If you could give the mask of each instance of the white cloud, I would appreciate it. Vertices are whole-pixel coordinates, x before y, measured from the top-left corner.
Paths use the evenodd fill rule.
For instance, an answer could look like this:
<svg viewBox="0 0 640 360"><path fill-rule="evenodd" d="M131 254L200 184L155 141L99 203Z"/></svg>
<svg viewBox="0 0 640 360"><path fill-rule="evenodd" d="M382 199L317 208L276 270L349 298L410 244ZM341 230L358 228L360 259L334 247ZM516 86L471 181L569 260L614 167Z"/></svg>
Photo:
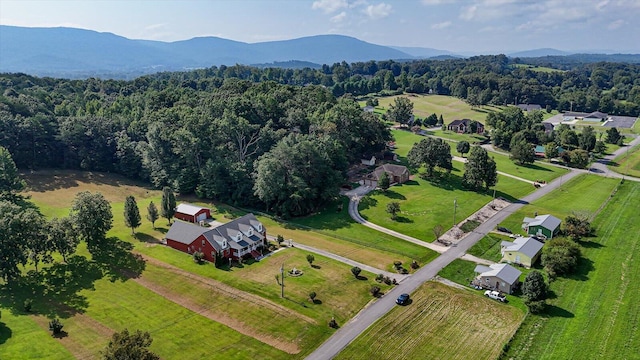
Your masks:
<svg viewBox="0 0 640 360"><path fill-rule="evenodd" d="M431 28L434 29L443 29L448 27L452 25L452 22L450 21L444 21L446 22L437 23L432 25Z"/></svg>
<svg viewBox="0 0 640 360"><path fill-rule="evenodd" d="M367 6L364 12L369 18L374 19L378 19L386 17L392 12L392 6L388 4L382 3L381 3L377 5L371 5Z"/></svg>
<svg viewBox="0 0 640 360"><path fill-rule="evenodd" d="M610 30L614 30L619 28L625 24L627 22L621 19L619 19L610 23L607 27Z"/></svg>
<svg viewBox="0 0 640 360"><path fill-rule="evenodd" d="M348 7L348 3L347 0L318 0L313 2L312 7L313 10L320 10L326 13L332 13L344 8Z"/></svg>
<svg viewBox="0 0 640 360"><path fill-rule="evenodd" d="M159 24L154 24L146 26L144 29L147 30L153 30L161 28L166 26L167 25L169 24L165 23L157 23Z"/></svg>
<svg viewBox="0 0 640 360"><path fill-rule="evenodd" d="M342 22L346 19L347 15L348 14L344 11L342 11L342 12L330 18L330 21L334 23L338 23Z"/></svg>
<svg viewBox="0 0 640 360"><path fill-rule="evenodd" d="M422 0L421 2L425 5L431 6L429 5L434 5L451 4L455 2L455 0Z"/></svg>
<svg viewBox="0 0 640 360"><path fill-rule="evenodd" d="M607 0L606 0L599 2L596 6L596 8L597 10L601 10L605 8L609 3L611 1Z"/></svg>
<svg viewBox="0 0 640 360"><path fill-rule="evenodd" d="M472 20L475 16L478 9L478 5L472 5L464 8L460 14L460 18L464 20Z"/></svg>

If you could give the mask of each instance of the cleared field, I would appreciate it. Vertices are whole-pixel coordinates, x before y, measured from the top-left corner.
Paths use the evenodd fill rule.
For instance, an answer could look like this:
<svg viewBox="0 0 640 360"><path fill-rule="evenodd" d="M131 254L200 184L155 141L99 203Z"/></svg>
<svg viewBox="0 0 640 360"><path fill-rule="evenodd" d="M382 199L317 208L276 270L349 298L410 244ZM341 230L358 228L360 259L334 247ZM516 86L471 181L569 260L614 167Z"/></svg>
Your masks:
<svg viewBox="0 0 640 360"><path fill-rule="evenodd" d="M366 219L381 226L427 241L435 240L432 230L436 225L442 225L446 230L453 225L453 200L457 199L456 223L461 221L475 212L492 200L493 190L482 192L475 192L464 188L461 183L463 163L453 161L454 171L445 179L435 183L423 179L418 176L406 183L389 188L386 192L380 191L374 191L361 200L359 207L360 214ZM496 188L496 196L511 199L518 198L534 190L532 185L515 179L500 176ZM386 209L387 204L395 200L400 203L401 210L396 219L392 220Z"/></svg>
<svg viewBox="0 0 640 360"><path fill-rule="evenodd" d="M554 68L537 66L526 64L513 64L512 66L519 68L523 68L536 72L554 73L555 72L565 72L565 70L556 69Z"/></svg>
<svg viewBox="0 0 640 360"><path fill-rule="evenodd" d="M576 273L568 278L560 278L550 285L556 296L550 300L550 314L543 316L529 315L515 336L504 359L637 359L640 352L640 333L638 329L640 310L636 302L640 294L640 263L638 259L640 252L640 226L637 215L638 205L640 201L640 184L625 182L593 223L597 228L597 237L586 239L582 243L583 256Z"/></svg>
<svg viewBox="0 0 640 360"><path fill-rule="evenodd" d="M495 359L500 353L503 346L516 330L524 314L520 310L479 296L472 292L448 287L436 282L426 282L412 296L412 303L406 306L395 308L368 329L335 358L340 359L481 359Z"/></svg>
<svg viewBox="0 0 640 360"><path fill-rule="evenodd" d="M620 173L627 175L636 177L640 177L640 146L628 150L628 152L618 157L614 160L615 166L610 165L609 167L613 170Z"/></svg>
<svg viewBox="0 0 640 360"><path fill-rule="evenodd" d="M545 214L551 214L563 220L574 211L583 212L590 214L597 212L619 183L619 179L605 178L600 176L585 174L576 177L562 185L561 188L555 190L548 195L532 203L527 205L510 216L500 225L505 227L516 233L521 232L522 219L526 216L530 217L537 213L540 215Z"/></svg>
<svg viewBox="0 0 640 360"><path fill-rule="evenodd" d="M514 241L507 236L499 235L494 233L490 233L485 236L467 251L470 254L478 257L496 262L500 261L502 257L501 252L501 247L500 245L502 241Z"/></svg>
<svg viewBox="0 0 640 360"><path fill-rule="evenodd" d="M442 115L445 123L448 123L454 120L467 118L479 121L484 123L489 112L500 111L503 107L489 105L473 108L468 104L456 97L441 95L422 95L410 94L408 95L401 95L378 98L379 104L375 109L385 112L397 97L405 97L412 101L414 105L414 114L421 118L424 118L434 113L438 115Z"/></svg>

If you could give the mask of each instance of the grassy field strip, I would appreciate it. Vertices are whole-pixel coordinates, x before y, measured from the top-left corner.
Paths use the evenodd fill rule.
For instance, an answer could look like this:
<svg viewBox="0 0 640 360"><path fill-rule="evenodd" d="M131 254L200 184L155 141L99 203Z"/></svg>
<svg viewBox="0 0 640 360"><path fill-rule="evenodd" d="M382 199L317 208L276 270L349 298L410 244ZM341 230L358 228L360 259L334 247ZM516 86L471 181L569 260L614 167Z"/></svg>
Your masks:
<svg viewBox="0 0 640 360"><path fill-rule="evenodd" d="M411 359L494 359L499 355L503 345L516 330L523 314L520 310L481 297L468 291L457 289L435 282L426 282L412 296L412 303L405 307L397 307L375 323L362 334L342 352L338 355L336 359L396 359L400 358Z"/></svg>
<svg viewBox="0 0 640 360"><path fill-rule="evenodd" d="M587 358L591 359L636 358L640 351L640 339L638 335L640 316L640 310L635 304L640 292L640 265L637 260L640 240L640 225L637 221L637 205L640 201L640 185L628 183L623 184L607 206L596 219L597 238L587 239L583 244L583 259L579 265L577 274L568 278L561 278L551 284L556 297L550 301L552 307L550 315L545 317L529 316L515 337L506 358L527 359Z"/></svg>
<svg viewBox="0 0 640 360"><path fill-rule="evenodd" d="M298 314L289 310L290 315L286 313L286 308L276 312L264 305L265 301L258 304L243 299L243 293L239 296L227 293L211 285L205 285L203 279L195 280L171 269L167 271L167 267L158 267L148 264L142 277L133 280L148 289L175 303L209 319L222 324L240 333L253 338L290 354L296 354L300 352L298 345L294 342L296 337L304 330L305 322L300 323ZM252 325L252 323L261 324L258 326ZM305 319L312 322L312 319Z"/></svg>
<svg viewBox="0 0 640 360"><path fill-rule="evenodd" d="M627 175L636 177L640 177L640 146L636 146L628 151L628 153L623 154L617 157L614 161L618 166L613 166L609 165L609 168L617 172Z"/></svg>
<svg viewBox="0 0 640 360"><path fill-rule="evenodd" d="M20 314L12 314L11 310L4 308L2 311L2 317L0 320L0 359L48 359L57 360L70 359L74 358L73 354L68 350L56 339L51 336L47 329L45 332L34 317Z"/></svg>

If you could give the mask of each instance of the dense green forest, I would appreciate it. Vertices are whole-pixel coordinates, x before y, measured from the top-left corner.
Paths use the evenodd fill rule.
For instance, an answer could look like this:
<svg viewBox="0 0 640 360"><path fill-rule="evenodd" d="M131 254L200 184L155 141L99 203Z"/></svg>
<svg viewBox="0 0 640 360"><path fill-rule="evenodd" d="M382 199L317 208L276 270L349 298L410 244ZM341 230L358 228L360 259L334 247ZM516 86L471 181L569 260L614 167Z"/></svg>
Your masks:
<svg viewBox="0 0 640 360"><path fill-rule="evenodd" d="M72 80L33 77L22 74L0 74L0 146L7 148L19 168L54 167L114 172L146 181L157 187L169 185L177 191L241 205L262 207L286 216L302 215L313 211L337 194L337 188L346 181L345 173L349 163L357 162L363 154L380 152L391 136L385 125L373 115L362 111L353 97L376 93L410 92L448 94L462 98L472 104L536 103L559 110L596 111L637 116L640 108L640 65L605 63L577 65L566 71L539 72L516 66L502 55L440 61L430 60L401 63L390 61L326 65L319 69L258 68L239 65L215 67L187 72L163 73L141 77L131 81L90 79Z"/></svg>

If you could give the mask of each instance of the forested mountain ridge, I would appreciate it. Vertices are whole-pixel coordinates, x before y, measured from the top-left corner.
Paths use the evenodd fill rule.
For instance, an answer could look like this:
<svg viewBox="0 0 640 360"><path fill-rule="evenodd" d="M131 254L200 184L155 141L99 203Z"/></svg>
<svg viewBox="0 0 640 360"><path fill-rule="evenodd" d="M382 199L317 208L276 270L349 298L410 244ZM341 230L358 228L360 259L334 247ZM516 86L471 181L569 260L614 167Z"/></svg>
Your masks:
<svg viewBox="0 0 640 360"><path fill-rule="evenodd" d="M90 79L72 80L34 77L22 74L0 74L0 146L7 148L20 168L55 167L114 172L146 181L157 187L168 185L182 193L194 192L199 196L231 203L265 208L286 216L302 215L313 211L337 194L338 187L346 181L345 172L349 163L356 163L363 154L381 151L390 137L388 129L375 115L363 112L350 94L363 95L371 93L433 93L457 96L472 104L490 104L537 103L552 109L582 111L603 111L608 113L637 116L640 111L640 65L603 63L575 65L569 71L539 72L514 65L506 56L484 56L472 58L436 61L340 63L315 69L256 68L242 65L214 67L186 72L160 73L126 81Z"/></svg>
<svg viewBox="0 0 640 360"><path fill-rule="evenodd" d="M183 41L167 42L144 40L134 40L112 34L73 28L30 28L0 25L0 72L23 72L31 75L77 78L108 74L121 78L131 74L141 75L161 71L173 71L222 65L255 64L296 60L320 64L329 64L342 61L348 62L395 59L408 59L412 56L392 48L365 42L351 37L336 35L320 35L288 40L257 43L247 43L214 37L198 37Z"/></svg>

